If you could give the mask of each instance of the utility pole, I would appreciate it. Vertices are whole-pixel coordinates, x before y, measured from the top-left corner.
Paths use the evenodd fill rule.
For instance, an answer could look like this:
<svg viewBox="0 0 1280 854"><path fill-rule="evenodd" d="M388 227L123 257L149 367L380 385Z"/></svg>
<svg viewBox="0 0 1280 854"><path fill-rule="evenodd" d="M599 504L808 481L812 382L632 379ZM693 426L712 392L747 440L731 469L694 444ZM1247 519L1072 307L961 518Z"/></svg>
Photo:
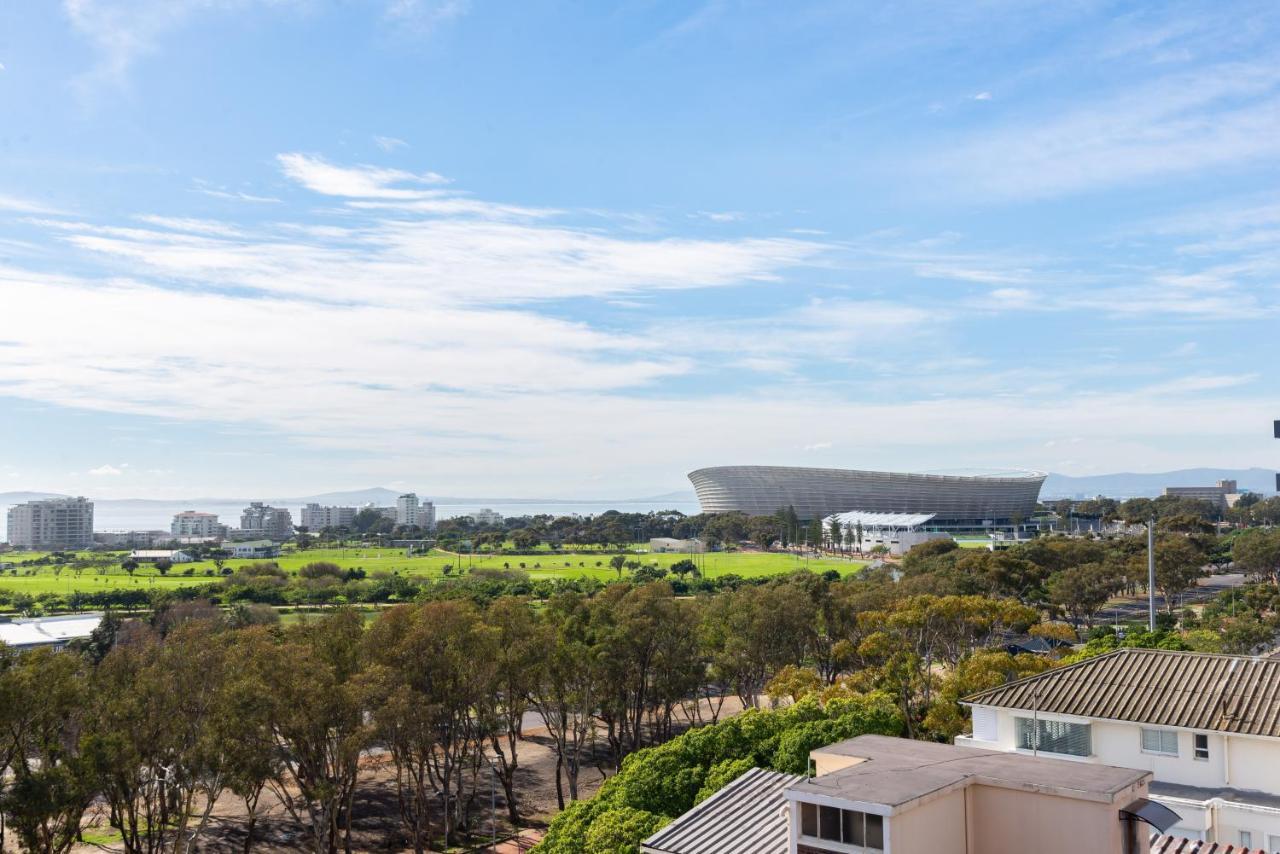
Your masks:
<svg viewBox="0 0 1280 854"><path fill-rule="evenodd" d="M1149 631L1154 633L1156 628L1155 592L1155 567L1154 540L1155 516L1148 521L1148 579Z"/></svg>

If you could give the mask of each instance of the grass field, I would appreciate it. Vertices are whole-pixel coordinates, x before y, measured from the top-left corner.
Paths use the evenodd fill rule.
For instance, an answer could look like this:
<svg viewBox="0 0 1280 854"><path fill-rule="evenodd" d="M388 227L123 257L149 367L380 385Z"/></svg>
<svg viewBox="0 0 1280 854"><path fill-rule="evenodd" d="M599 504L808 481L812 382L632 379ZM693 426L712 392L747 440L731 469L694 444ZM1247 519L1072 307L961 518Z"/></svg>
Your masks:
<svg viewBox="0 0 1280 854"><path fill-rule="evenodd" d="M403 549L350 548L342 549L309 549L304 552L288 552L274 561L291 574L307 563L327 560L345 569L358 567L369 573L394 572L413 577L443 577L446 564L455 570L474 568L525 570L533 579L589 577L608 581L618 576L608 564L610 555L597 554L473 555L437 551L408 557ZM219 580L211 560L176 565L163 577L150 564L139 567L131 577L116 564L103 573L91 568L77 573L69 567L13 567L0 570L0 590L33 595L51 592L63 594L119 589L180 588ZM695 557L705 575L712 578L727 574L754 577L783 573L805 567L818 572L835 569L843 574L858 570L866 561L834 559L807 559L780 553L737 552L700 555ZM666 568L689 556L682 554L641 554L629 554L626 559ZM0 564L13 564L43 556L39 553L0 553ZM252 561L227 560L226 567L234 568Z"/></svg>

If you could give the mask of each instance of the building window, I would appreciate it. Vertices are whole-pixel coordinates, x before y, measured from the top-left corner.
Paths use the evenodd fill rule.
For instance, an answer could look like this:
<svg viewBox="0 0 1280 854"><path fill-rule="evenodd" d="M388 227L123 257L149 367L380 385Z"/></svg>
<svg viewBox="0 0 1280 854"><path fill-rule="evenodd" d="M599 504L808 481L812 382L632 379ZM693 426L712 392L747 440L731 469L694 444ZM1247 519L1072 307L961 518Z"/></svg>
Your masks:
<svg viewBox="0 0 1280 854"><path fill-rule="evenodd" d="M1178 735L1176 731L1170 730L1141 728L1141 745L1144 752L1176 757L1178 753Z"/></svg>
<svg viewBox="0 0 1280 854"><path fill-rule="evenodd" d="M1209 758L1208 734L1193 734L1193 754L1195 759L1203 761Z"/></svg>
<svg viewBox="0 0 1280 854"><path fill-rule="evenodd" d="M1239 845L1246 848L1252 848L1252 836L1251 831L1243 830L1239 830Z"/></svg>
<svg viewBox="0 0 1280 854"><path fill-rule="evenodd" d="M1017 748L1025 750L1034 750L1064 755L1086 757L1091 755L1091 726L1087 724L1052 720L1025 718L1016 718L1017 730Z"/></svg>
<svg viewBox="0 0 1280 854"><path fill-rule="evenodd" d="M884 846L884 832L882 816L823 805L799 802L801 826L800 831L802 836L856 847L865 852L881 852Z"/></svg>

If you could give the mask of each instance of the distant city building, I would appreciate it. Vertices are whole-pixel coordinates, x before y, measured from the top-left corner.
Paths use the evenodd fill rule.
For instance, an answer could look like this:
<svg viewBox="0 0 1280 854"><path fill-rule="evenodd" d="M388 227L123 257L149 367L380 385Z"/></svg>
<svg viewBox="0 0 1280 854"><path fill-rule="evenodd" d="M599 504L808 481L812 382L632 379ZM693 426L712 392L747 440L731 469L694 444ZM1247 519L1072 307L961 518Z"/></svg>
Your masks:
<svg viewBox="0 0 1280 854"><path fill-rule="evenodd" d="M1238 502L1242 495L1238 489L1237 480L1218 480L1216 486L1165 487L1163 492L1164 496L1206 501L1212 504L1220 511L1225 510L1233 506Z"/></svg>
<svg viewBox="0 0 1280 854"><path fill-rule="evenodd" d="M170 534L176 538L184 537L211 538L219 536L223 533L223 527L219 523L219 517L212 513L192 511L183 511L174 515L171 523Z"/></svg>
<svg viewBox="0 0 1280 854"><path fill-rule="evenodd" d="M504 520L503 515L489 508L483 508L469 515L475 525L501 525Z"/></svg>
<svg viewBox="0 0 1280 854"><path fill-rule="evenodd" d="M165 549L157 550L133 550L129 557L141 563L154 563L161 560L166 560L173 564L192 562L195 558L189 553L182 550L169 550Z"/></svg>
<svg viewBox="0 0 1280 854"><path fill-rule="evenodd" d="M649 539L649 550L653 553L701 553L706 551L705 544L702 540L696 538L686 539L680 539L659 537Z"/></svg>
<svg viewBox="0 0 1280 854"><path fill-rule="evenodd" d="M407 493L397 498L395 521L397 525L406 526L416 526L426 530L434 530L436 522L434 505L431 501L420 500L415 493Z"/></svg>
<svg viewBox="0 0 1280 854"><path fill-rule="evenodd" d="M301 525L314 532L327 528L351 527L358 511L356 507L336 506L322 506L316 503L308 503L300 512Z"/></svg>
<svg viewBox="0 0 1280 854"><path fill-rule="evenodd" d="M368 503L359 508L359 513L367 510L375 512L394 523L396 522L397 516L397 508L394 506L377 506L371 503Z"/></svg>
<svg viewBox="0 0 1280 854"><path fill-rule="evenodd" d="M167 531L155 529L156 530L142 530L95 532L93 536L95 544L116 548L146 548L158 543L162 543L170 541L175 538Z"/></svg>
<svg viewBox="0 0 1280 854"><path fill-rule="evenodd" d="M261 502L252 502L241 514L240 536L254 539L263 538L278 541L286 540L292 535L293 525L291 513L286 509L272 507Z"/></svg>
<svg viewBox="0 0 1280 854"><path fill-rule="evenodd" d="M7 515L8 542L15 547L46 549L71 548L86 548L94 545L93 528L93 503L82 497L69 498L57 498L33 501L11 507Z"/></svg>
<svg viewBox="0 0 1280 854"><path fill-rule="evenodd" d="M230 557L240 559L257 559L278 557L280 553L279 546L269 540L255 540L231 543L224 543L223 548Z"/></svg>
<svg viewBox="0 0 1280 854"><path fill-rule="evenodd" d="M59 648L74 640L88 639L104 617L101 612L93 612L60 616L0 621L0 643L14 649L22 650L43 647Z"/></svg>

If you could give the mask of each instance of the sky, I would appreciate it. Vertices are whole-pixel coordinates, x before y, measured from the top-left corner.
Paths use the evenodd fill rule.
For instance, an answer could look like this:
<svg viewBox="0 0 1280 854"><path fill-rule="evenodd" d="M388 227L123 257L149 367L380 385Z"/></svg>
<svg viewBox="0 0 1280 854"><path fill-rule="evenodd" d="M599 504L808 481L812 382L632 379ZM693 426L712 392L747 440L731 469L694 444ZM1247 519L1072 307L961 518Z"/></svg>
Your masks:
<svg viewBox="0 0 1280 854"><path fill-rule="evenodd" d="M688 489L688 470L719 464L776 464L920 471L1020 467L1070 474L1277 465L1269 422L1280 415L1280 8L1272 2L749 2L398 0L65 0L0 4L0 488L121 497L289 495L380 485L439 495L635 497Z"/></svg>

